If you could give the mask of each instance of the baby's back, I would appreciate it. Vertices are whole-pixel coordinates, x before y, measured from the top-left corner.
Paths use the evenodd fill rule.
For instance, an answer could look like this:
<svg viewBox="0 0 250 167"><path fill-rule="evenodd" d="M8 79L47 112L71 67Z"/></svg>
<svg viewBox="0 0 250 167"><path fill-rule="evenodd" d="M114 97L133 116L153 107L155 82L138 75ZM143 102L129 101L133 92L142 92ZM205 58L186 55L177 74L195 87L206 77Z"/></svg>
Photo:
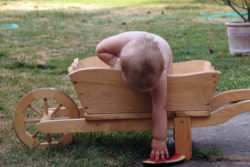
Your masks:
<svg viewBox="0 0 250 167"><path fill-rule="evenodd" d="M124 40L126 40L128 42L136 38L138 38L142 37L146 35L147 36L152 36L154 40L158 42L159 46L159 48L163 56L165 63L165 68L172 60L172 52L170 47L166 40L165 40L161 37L157 35L151 33L140 31L132 31L128 32L122 33L117 36L119 36Z"/></svg>

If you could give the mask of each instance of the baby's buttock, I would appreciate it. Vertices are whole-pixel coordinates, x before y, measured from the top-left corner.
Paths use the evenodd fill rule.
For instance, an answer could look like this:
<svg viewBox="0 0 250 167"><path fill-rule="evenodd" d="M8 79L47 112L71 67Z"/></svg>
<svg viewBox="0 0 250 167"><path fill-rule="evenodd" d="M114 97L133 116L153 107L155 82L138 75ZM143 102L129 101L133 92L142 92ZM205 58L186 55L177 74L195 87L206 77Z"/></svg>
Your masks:
<svg viewBox="0 0 250 167"><path fill-rule="evenodd" d="M165 69L169 68L168 67L168 66L172 60L172 53L171 49L169 45L164 39L159 36L153 34L155 40L158 42L160 51L161 51L164 61L165 66L164 64Z"/></svg>
<svg viewBox="0 0 250 167"><path fill-rule="evenodd" d="M164 65L166 69L168 68L169 64L172 64L169 62L172 62L172 52L170 47L166 40L165 40L161 37L157 35L151 33L139 31L133 31L129 32L123 33L124 34L131 39L133 39L137 37L148 35L153 37L154 40L158 42L159 46L159 48L163 56L164 62L165 65Z"/></svg>

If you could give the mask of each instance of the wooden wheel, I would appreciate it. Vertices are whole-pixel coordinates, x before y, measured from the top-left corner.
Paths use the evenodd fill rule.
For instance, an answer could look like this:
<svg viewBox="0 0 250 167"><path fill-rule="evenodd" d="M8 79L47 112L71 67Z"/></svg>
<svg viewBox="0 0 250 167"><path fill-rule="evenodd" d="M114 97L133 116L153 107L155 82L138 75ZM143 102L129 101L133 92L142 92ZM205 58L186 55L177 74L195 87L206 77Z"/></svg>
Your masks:
<svg viewBox="0 0 250 167"><path fill-rule="evenodd" d="M70 144L75 134L71 133L59 134L43 134L37 131L37 125L40 121L53 120L64 119L79 118L79 112L76 105L72 99L68 96L62 92L56 89L52 88L40 88L34 90L30 92L26 95L24 97L20 102L17 107L14 116L14 120L16 133L19 139L26 145L30 147L45 147L59 145L66 145Z"/></svg>

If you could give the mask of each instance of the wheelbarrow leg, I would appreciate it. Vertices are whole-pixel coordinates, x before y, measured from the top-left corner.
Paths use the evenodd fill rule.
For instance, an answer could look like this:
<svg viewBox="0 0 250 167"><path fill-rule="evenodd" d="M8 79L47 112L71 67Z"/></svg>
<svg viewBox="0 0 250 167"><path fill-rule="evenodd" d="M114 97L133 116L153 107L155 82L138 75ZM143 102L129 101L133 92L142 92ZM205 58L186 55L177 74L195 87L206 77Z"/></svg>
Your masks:
<svg viewBox="0 0 250 167"><path fill-rule="evenodd" d="M174 130L175 138L175 152L186 156L186 160L188 160L192 158L192 149L191 132L191 117L176 117L175 120L175 126Z"/></svg>

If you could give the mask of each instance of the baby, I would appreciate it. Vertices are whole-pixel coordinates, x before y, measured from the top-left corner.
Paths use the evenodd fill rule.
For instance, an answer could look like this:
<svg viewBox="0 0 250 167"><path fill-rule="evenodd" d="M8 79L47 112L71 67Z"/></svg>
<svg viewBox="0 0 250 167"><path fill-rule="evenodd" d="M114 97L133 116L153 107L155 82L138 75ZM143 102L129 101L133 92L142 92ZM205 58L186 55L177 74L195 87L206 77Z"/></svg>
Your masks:
<svg viewBox="0 0 250 167"><path fill-rule="evenodd" d="M153 137L151 145L152 150L150 157L155 160L164 159L169 156L166 144L167 126L167 113L166 109L167 87L167 74L172 72L172 54L171 49L167 42L164 39L157 35L145 32L133 31L135 32L125 32L105 39L98 44L96 51L97 56L104 62L109 65L122 71L123 78L129 87L135 91L144 92L150 92L151 94L153 110L152 112L153 130ZM79 63L75 63L76 69L77 67Z"/></svg>

